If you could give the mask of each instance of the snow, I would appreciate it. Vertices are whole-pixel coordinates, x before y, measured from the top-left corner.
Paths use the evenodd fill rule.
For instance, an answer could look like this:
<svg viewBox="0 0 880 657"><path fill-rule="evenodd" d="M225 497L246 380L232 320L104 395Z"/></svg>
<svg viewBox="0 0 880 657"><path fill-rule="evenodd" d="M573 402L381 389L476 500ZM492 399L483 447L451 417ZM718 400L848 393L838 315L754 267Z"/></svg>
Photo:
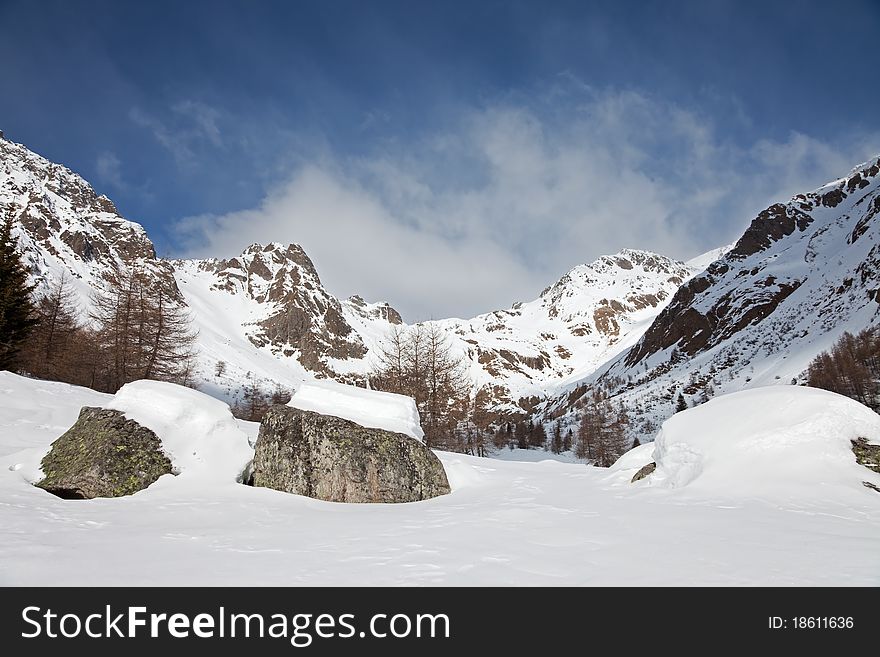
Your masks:
<svg viewBox="0 0 880 657"><path fill-rule="evenodd" d="M856 401L824 390L795 386L770 386L722 396L694 408L676 414L664 423L653 445L652 459L658 464L655 472L645 479L645 485L673 488L689 487L713 493L749 497L803 499L817 494L861 497L864 491L862 480L880 484L880 476L857 464L852 449L851 441L861 437L880 444L880 416ZM635 449L642 458L646 449Z"/></svg>
<svg viewBox="0 0 880 657"><path fill-rule="evenodd" d="M721 258L735 247L735 242L727 245L713 249L688 260L685 264L698 271L703 271L712 263Z"/></svg>
<svg viewBox="0 0 880 657"><path fill-rule="evenodd" d="M804 487L787 473L778 484L792 483L801 496L789 501L752 493L718 476L710 435L692 435L693 448L704 450L703 472L684 487L670 488L647 481L629 485L632 469L605 469L548 461L537 463L508 462L440 452L453 492L430 501L393 505L359 505L330 503L233 483L225 477L169 476L135 495L116 499L62 500L30 485L28 477L54 440L75 421L81 405L104 406L113 398L85 389L27 379L0 372L0 584L7 585L619 585L880 585L877 548L880 543L880 496L859 483L880 478L864 468L851 471L857 482L843 482L844 465L830 464L831 485ZM726 408L715 402L680 415L672 428L709 427L719 433L730 420L728 416L709 417L710 410ZM824 406L843 437L865 419L824 395L805 405ZM244 434L254 435L253 423L238 423ZM637 447L639 462L654 446ZM197 415L220 417L199 407ZM691 426L689 416L703 419Z"/></svg>
<svg viewBox="0 0 880 657"><path fill-rule="evenodd" d="M420 441L424 440L424 433L421 427L418 412L413 398L398 394L371 390L329 381L302 384L293 395L288 405L294 408L344 418L365 427L381 429L404 434Z"/></svg>
<svg viewBox="0 0 880 657"><path fill-rule="evenodd" d="M253 450L249 442L248 434L239 427L227 404L195 390L166 382L141 380L124 385L108 403L103 404L104 408L121 411L129 418L152 430L158 437L176 472L183 476L215 479L219 481L235 482L253 457Z"/></svg>

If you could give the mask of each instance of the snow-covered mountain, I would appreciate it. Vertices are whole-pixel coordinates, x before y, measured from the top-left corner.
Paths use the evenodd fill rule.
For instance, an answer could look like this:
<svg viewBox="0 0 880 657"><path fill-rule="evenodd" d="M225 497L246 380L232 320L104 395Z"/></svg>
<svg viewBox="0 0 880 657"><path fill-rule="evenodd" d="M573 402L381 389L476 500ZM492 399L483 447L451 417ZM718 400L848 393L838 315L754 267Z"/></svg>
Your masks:
<svg viewBox="0 0 880 657"><path fill-rule="evenodd" d="M880 294L880 229L875 219L880 212L880 159L855 168L848 176L761 212L736 244L709 252L686 263L643 251L627 250L572 269L534 300L467 319L437 320L455 350L465 358L471 382L491 410L507 415L542 414L547 419L573 413L584 384L602 380L637 416L657 422L671 414L671 399L681 391L688 399L765 384L788 383L801 375L812 356L828 348L843 330L857 330L877 323ZM202 389L227 400L239 393L251 377L270 389L274 383L290 389L320 377L361 383L374 364L378 346L394 325L404 325L400 314L386 303L369 303L357 296L342 301L325 288L312 261L299 245L253 244L233 259L160 260L142 226L121 217L113 204L78 175L0 137L0 211L18 218L15 229L34 283L43 291L66 271L87 307L90 293L103 287L116 271L128 267L146 268L188 305L199 333L197 379Z"/></svg>
<svg viewBox="0 0 880 657"><path fill-rule="evenodd" d="M108 198L97 195L87 182L63 166L52 163L11 141L0 140L3 167L0 179L0 208L18 218L16 232L34 281L42 291L67 271L87 308L91 291L102 289L116 271L129 267L146 268L179 294L191 310L199 335L197 377L202 388L227 399L243 388L249 375L271 389L273 383L290 388L317 377L361 381L373 366L376 349L393 325L403 325L401 315L386 303L369 303L357 296L341 301L324 287L312 261L299 245L252 244L240 255L231 259L160 260L143 227L122 217ZM469 376L493 409L524 415L542 397L585 375L635 342L680 285L703 268L700 263L685 264L653 253L628 250L573 269L534 300L470 319L438 320L455 350L467 359Z"/></svg>
<svg viewBox="0 0 880 657"><path fill-rule="evenodd" d="M807 193L797 195L787 203L775 203L758 215L732 249L682 286L633 348L597 372L590 381L602 380L639 414L661 419L671 414L671 399L681 391L688 400L770 384L789 384L800 377L814 355L829 348L845 330L855 332L878 323L880 310L880 157L854 168L847 176ZM572 401L560 398L549 405L558 412Z"/></svg>
<svg viewBox="0 0 880 657"><path fill-rule="evenodd" d="M98 195L86 181L62 165L52 163L19 144L0 137L0 217L11 215L17 219L14 230L37 293L46 292L64 271L87 306L92 292L106 287L110 277L121 269L134 266L143 269L178 296L171 265L157 258L153 244L141 225L124 219L106 196Z"/></svg>
<svg viewBox="0 0 880 657"><path fill-rule="evenodd" d="M470 375L476 386L485 389L495 408L528 412L539 399L589 374L602 364L635 343L683 282L701 270L696 267L647 251L625 250L611 256L604 256L592 263L575 267L533 301L515 304L511 309L492 312L467 320L452 319L438 321L470 363Z"/></svg>

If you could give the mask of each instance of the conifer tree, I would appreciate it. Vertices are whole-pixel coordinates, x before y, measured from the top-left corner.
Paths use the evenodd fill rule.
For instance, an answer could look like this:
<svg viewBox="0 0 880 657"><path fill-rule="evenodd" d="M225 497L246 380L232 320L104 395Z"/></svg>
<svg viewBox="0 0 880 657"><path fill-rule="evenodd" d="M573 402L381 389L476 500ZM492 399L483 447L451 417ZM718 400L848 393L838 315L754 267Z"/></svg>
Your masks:
<svg viewBox="0 0 880 657"><path fill-rule="evenodd" d="M557 419L553 429L553 435L551 443L551 451L555 454L560 454L563 450L563 441L560 421Z"/></svg>
<svg viewBox="0 0 880 657"><path fill-rule="evenodd" d="M680 412L684 410L687 410L688 406L683 394L680 391L676 399L675 410L676 413Z"/></svg>
<svg viewBox="0 0 880 657"><path fill-rule="evenodd" d="M37 322L30 296L34 288L27 282L27 272L22 264L16 241L12 234L13 219L10 213L0 227L0 370L9 369L14 366L20 349Z"/></svg>

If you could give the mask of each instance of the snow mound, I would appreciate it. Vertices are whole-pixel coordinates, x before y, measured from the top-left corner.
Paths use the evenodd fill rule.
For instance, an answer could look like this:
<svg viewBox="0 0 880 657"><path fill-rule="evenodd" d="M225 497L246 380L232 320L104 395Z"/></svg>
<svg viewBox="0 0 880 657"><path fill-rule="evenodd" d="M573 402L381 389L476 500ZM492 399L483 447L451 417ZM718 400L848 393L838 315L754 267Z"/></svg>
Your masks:
<svg viewBox="0 0 880 657"><path fill-rule="evenodd" d="M632 469L633 473L653 461L653 451L656 445L652 442L643 444L631 449L618 458L618 460L608 469L611 471L628 471Z"/></svg>
<svg viewBox="0 0 880 657"><path fill-rule="evenodd" d="M814 497L828 495L830 487L848 487L864 494L863 480L880 484L880 476L855 462L851 441L861 437L880 445L880 416L854 400L824 390L794 386L768 386L719 397L697 407L678 413L664 423L654 443L653 458L657 465L656 471L645 480L651 485L672 488L688 487L714 492L747 496Z"/></svg>
<svg viewBox="0 0 880 657"><path fill-rule="evenodd" d="M240 429L227 404L198 391L171 383L147 380L139 380L123 386L104 407L120 411L127 417L152 430L159 438L176 471L185 476L196 476L217 480L236 481L253 456L246 432Z"/></svg>
<svg viewBox="0 0 880 657"><path fill-rule="evenodd" d="M294 408L342 418L370 428L375 428L404 434L423 442L424 435L415 402L411 397L392 393L369 390L329 381L302 384L292 397L288 405Z"/></svg>

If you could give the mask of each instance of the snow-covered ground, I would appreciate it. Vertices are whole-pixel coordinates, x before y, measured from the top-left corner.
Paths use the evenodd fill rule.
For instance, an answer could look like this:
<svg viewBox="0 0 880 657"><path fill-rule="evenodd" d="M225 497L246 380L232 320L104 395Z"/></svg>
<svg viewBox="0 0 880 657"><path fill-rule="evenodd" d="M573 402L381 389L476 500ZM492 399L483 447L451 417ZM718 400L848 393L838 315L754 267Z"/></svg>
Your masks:
<svg viewBox="0 0 880 657"><path fill-rule="evenodd" d="M439 452L454 492L428 501L395 505L357 505L330 503L238 484L233 475L165 477L145 491L124 499L62 500L29 484L51 442L74 422L82 405L125 405L126 414L145 413L165 442L167 434L183 438L181 409L192 408L192 441L197 442L206 417L200 397L172 403L170 415L149 407L167 390L133 388L117 399L87 390L0 373L0 585L427 585L880 585L880 495L860 484L863 479L880 485L880 476L844 458L844 441L854 429L875 440L880 422L828 393L791 388L784 409L776 398L763 410L750 397L729 398L719 414L711 412L724 398L675 417L656 445L643 445L609 470L551 461L516 463ZM667 457L674 444L689 451L702 470L673 488L663 483L665 469L683 461ZM234 452L254 439L255 424L238 422L239 438L219 405L209 433L226 435ZM806 471L795 464L762 474L757 467L766 447L776 467L805 450ZM653 458L662 445L657 474L633 485L628 483L636 469ZM764 413L766 436L749 444L746 437ZM772 488L750 485L765 476L774 476ZM723 444L724 439L738 441L734 460ZM774 431L785 428L783 445L773 444ZM803 485L810 476L823 477L814 487ZM782 425L769 421L779 409ZM193 450L207 456L204 445Z"/></svg>

